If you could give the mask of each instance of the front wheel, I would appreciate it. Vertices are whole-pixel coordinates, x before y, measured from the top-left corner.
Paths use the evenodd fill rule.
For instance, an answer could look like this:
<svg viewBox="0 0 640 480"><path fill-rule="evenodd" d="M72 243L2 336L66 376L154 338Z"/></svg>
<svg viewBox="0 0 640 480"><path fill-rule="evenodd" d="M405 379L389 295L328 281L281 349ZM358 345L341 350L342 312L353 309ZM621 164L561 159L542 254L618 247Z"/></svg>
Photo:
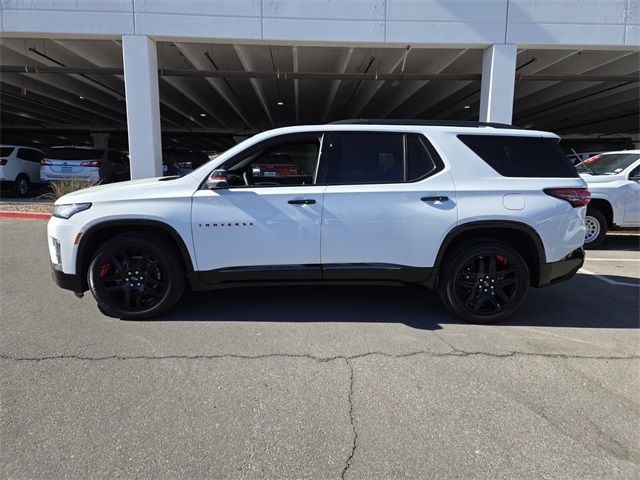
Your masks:
<svg viewBox="0 0 640 480"><path fill-rule="evenodd" d="M588 208L585 219L585 226L586 228L584 246L588 249L596 248L598 246L604 241L607 231L607 222L605 217L599 210L592 208Z"/></svg>
<svg viewBox="0 0 640 480"><path fill-rule="evenodd" d="M458 247L448 255L439 280L439 294L443 302L453 313L467 321L474 323L494 323L506 319L518 310L525 300L530 283L529 269L523 257L509 245L499 242L488 241L475 244L465 244Z"/></svg>
<svg viewBox="0 0 640 480"><path fill-rule="evenodd" d="M91 261L88 272L88 283L101 312L109 316L124 319L141 319L154 317L166 312L179 300L185 287L184 266L172 247L164 242L144 234L122 234L114 237L103 244L98 250Z"/></svg>

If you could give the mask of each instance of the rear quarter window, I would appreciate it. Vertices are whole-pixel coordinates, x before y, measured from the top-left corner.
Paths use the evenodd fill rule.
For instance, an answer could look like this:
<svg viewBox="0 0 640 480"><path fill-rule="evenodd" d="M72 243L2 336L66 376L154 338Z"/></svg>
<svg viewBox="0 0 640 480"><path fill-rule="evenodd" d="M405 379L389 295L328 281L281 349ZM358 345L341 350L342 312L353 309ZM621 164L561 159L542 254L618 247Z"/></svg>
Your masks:
<svg viewBox="0 0 640 480"><path fill-rule="evenodd" d="M457 137L477 155L502 176L509 177L531 177L562 178L579 177L576 169L559 146L557 138L525 136L476 135L461 134Z"/></svg>
<svg viewBox="0 0 640 480"><path fill-rule="evenodd" d="M0 147L0 157L7 157L11 155L14 149L13 147Z"/></svg>

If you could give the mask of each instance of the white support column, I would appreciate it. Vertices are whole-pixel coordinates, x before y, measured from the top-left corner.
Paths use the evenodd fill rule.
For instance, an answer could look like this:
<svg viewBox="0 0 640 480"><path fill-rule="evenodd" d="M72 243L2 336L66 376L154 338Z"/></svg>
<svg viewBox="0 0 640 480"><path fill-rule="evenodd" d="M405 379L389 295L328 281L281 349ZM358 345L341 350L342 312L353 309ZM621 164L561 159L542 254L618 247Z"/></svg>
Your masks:
<svg viewBox="0 0 640 480"><path fill-rule="evenodd" d="M162 176L162 168L161 134L156 44L153 40L145 36L124 35L122 39L128 132L129 150L131 161L131 178L136 179Z"/></svg>
<svg viewBox="0 0 640 480"><path fill-rule="evenodd" d="M495 122L511 124L513 111L515 71L516 67L517 45L493 45L484 51L482 72L481 89L480 116L479 120L485 122Z"/></svg>

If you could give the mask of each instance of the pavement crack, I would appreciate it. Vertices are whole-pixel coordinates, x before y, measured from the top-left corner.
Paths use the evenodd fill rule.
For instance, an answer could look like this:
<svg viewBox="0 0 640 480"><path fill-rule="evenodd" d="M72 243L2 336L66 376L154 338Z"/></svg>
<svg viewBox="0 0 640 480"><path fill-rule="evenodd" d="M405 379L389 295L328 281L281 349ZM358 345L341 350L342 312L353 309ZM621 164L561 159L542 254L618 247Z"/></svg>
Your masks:
<svg viewBox="0 0 640 480"><path fill-rule="evenodd" d="M340 477L344 480L347 473L351 465L351 460L353 459L357 446L357 432L354 421L353 412L353 398L354 372L353 367L348 358L344 358L350 374L349 381L349 391L348 396L350 425L352 430L352 442L349 456L347 458Z"/></svg>
<svg viewBox="0 0 640 480"><path fill-rule="evenodd" d="M257 355L228 354L172 355L116 355L94 356L70 354L22 357L5 354L0 354L0 360L20 362L37 362L61 360L100 361L163 360L206 360L225 359L258 360L272 358L308 359L320 362L329 362L339 360L354 360L369 357L378 356L390 358L405 358L417 356L436 357L482 357L499 358L530 357L564 359L622 360L639 360L640 356L635 355L623 356L606 356L574 355L559 353L540 353L515 351L500 353L477 351L465 351L456 349L450 352L435 352L428 350L421 350L397 354L380 351L374 351L351 355L320 356L309 354L281 353L273 353Z"/></svg>

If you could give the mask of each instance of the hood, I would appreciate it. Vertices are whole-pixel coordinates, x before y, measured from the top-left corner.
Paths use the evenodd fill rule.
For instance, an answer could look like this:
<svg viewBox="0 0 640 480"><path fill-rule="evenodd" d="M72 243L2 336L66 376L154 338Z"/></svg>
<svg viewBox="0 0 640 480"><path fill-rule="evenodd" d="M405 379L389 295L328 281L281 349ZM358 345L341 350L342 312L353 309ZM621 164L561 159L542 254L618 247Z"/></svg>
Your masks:
<svg viewBox="0 0 640 480"><path fill-rule="evenodd" d="M625 175L593 175L582 173L579 175L586 181L588 185L591 184L598 184L614 182L626 179Z"/></svg>
<svg viewBox="0 0 640 480"><path fill-rule="evenodd" d="M174 196L176 191L184 193L185 189L192 187L194 192L200 184L191 178L187 176L181 178L163 177L159 177L114 183L92 187L76 191L63 196L55 201L55 205L76 203L95 202L119 200L153 198Z"/></svg>

